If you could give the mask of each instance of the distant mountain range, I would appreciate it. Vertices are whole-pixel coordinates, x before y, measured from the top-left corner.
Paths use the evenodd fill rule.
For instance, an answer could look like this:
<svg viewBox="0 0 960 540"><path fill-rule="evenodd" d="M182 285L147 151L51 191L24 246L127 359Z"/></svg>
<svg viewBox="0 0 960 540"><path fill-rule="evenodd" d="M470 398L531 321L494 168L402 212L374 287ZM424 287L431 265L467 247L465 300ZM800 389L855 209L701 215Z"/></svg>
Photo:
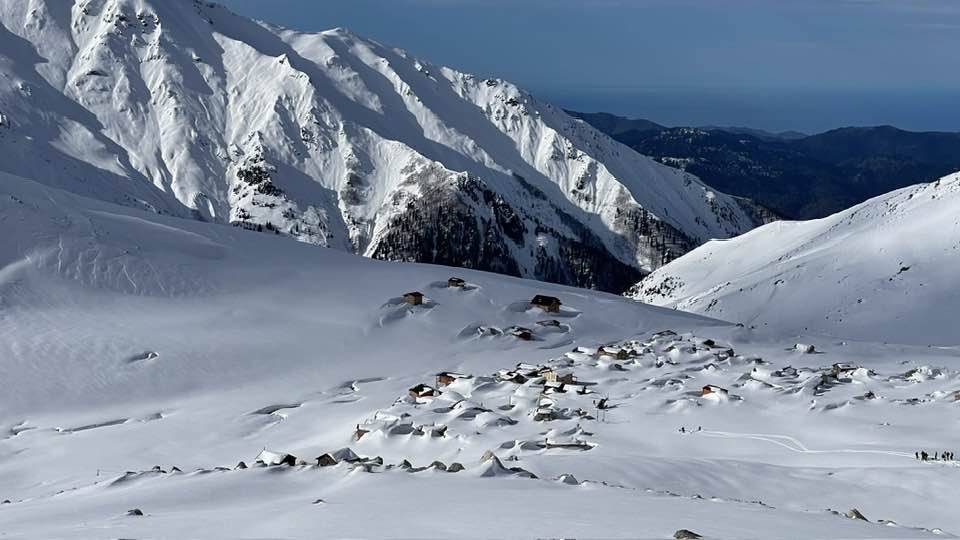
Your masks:
<svg viewBox="0 0 960 540"><path fill-rule="evenodd" d="M568 111L628 146L665 164L679 168L696 175L709 185L724 192L752 199L788 219L809 219L823 217L845 209L878 195L910 185L933 180L960 169L960 133L930 132L910 132L887 126L838 129L814 135L791 132L773 133L741 127L666 127L647 120L634 120L603 113L583 113Z"/></svg>

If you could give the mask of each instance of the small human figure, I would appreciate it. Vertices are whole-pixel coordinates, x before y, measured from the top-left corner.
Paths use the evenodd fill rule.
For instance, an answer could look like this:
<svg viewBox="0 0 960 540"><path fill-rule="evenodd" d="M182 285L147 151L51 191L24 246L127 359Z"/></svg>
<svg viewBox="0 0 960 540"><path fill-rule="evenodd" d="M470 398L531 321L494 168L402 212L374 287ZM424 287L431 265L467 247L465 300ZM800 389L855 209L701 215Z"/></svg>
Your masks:
<svg viewBox="0 0 960 540"><path fill-rule="evenodd" d="M926 451L921 451L920 456L921 454L921 461L927 461L928 459L928 455Z"/></svg>
<svg viewBox="0 0 960 540"><path fill-rule="evenodd" d="M678 430L682 433L685 433L686 432L685 427L681 426L682 427Z"/></svg>
<svg viewBox="0 0 960 540"><path fill-rule="evenodd" d="M697 430L698 432L702 431L702 426L698 426Z"/></svg>
<svg viewBox="0 0 960 540"><path fill-rule="evenodd" d="M915 459L919 460L920 458L920 454L917 450L917 452L915 452Z"/></svg>

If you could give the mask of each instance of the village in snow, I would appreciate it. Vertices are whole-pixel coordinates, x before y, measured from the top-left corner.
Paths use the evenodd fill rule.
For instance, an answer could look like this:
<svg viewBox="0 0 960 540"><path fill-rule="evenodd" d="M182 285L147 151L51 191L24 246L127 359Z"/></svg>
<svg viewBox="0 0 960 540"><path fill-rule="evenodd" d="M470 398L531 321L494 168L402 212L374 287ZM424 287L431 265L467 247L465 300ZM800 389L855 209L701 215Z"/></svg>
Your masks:
<svg viewBox="0 0 960 540"><path fill-rule="evenodd" d="M788 336L635 302L622 297L462 269L379 262L230 228L153 216L11 179L4 184L3 215L51 247L25 251L9 238L0 241L7 261L3 292L3 341L0 527L10 538L48 537L87 538L94 529L115 536L268 536L281 529L286 536L395 536L398 527L424 537L526 536L532 519L547 536L731 538L788 538L803 535L860 538L918 538L950 536L960 525L948 511L960 463L950 456L960 442L954 426L960 388L956 348L850 341L818 335Z"/></svg>
<svg viewBox="0 0 960 540"><path fill-rule="evenodd" d="M837 154L788 186L807 140L747 128L667 127L651 121L571 111L492 73L472 75L341 28L309 33L254 20L207 0L0 0L0 540L351 538L445 539L530 538L740 540L957 538L960 534L960 354L960 173L947 174L919 158L948 153L955 134L909 133L890 128L839 130L804 151ZM645 9L672 2L595 2L576 16L559 16L578 2L536 2L535 25L555 19L556 29L524 35L524 51L506 44L528 2L299 2L326 16L332 7L366 6L391 31L403 28L386 7L419 8L414 42L434 39L430 18L446 10L484 11L496 32L450 32L450 53L483 46L512 62L561 34L561 45L586 46L598 41L578 29L595 9ZM701 34L694 56L729 55L721 39L687 28L664 39L634 31L657 50L627 46L631 55L686 76L699 67L671 60L668 51ZM891 9L900 17L941 14L933 3L858 2L749 2L749 12L776 8ZM717 7L683 2L670 13L685 24L698 8L778 43L747 48L750 55L771 50L780 67L783 36ZM520 72L548 69L606 92L581 56L552 51ZM793 207L849 208L811 221L784 221L753 194ZM945 54L917 63L951 75L956 47L938 46ZM916 27L943 40L958 28L945 16ZM728 66L711 61L704 77L719 88ZM776 14L768 19L826 24L835 18ZM632 76L672 90L671 81L621 65ZM746 193L714 189L696 166ZM888 54L868 52L886 76ZM887 39L861 16L854 25ZM856 172L841 187L828 184L849 170ZM637 148L660 144L658 158ZM793 45L812 51L805 33Z"/></svg>

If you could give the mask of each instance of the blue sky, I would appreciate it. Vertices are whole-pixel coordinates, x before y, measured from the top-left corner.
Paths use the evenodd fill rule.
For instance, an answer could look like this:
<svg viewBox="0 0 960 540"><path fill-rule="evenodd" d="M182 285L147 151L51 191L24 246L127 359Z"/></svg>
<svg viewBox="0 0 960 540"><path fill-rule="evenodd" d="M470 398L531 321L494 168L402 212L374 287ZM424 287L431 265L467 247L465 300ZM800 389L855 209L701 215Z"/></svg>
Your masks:
<svg viewBox="0 0 960 540"><path fill-rule="evenodd" d="M500 76L569 108L600 109L672 123L736 123L768 128L816 130L847 124L892 123L915 129L960 129L960 107L948 107L955 92L960 93L960 0L221 0L238 12L285 26L311 31L343 26L387 44L397 46L439 63L482 75ZM783 107L804 111L785 115Z"/></svg>

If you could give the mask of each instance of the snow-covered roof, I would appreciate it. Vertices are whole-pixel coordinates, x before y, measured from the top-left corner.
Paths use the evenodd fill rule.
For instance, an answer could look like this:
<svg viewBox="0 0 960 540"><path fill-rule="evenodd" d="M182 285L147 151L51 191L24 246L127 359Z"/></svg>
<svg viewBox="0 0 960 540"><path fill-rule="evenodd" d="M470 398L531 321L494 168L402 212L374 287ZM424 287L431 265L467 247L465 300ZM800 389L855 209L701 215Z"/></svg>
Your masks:
<svg viewBox="0 0 960 540"><path fill-rule="evenodd" d="M283 463L293 456L290 454L270 451L265 449L256 456L255 461L263 463L267 465L275 465Z"/></svg>

